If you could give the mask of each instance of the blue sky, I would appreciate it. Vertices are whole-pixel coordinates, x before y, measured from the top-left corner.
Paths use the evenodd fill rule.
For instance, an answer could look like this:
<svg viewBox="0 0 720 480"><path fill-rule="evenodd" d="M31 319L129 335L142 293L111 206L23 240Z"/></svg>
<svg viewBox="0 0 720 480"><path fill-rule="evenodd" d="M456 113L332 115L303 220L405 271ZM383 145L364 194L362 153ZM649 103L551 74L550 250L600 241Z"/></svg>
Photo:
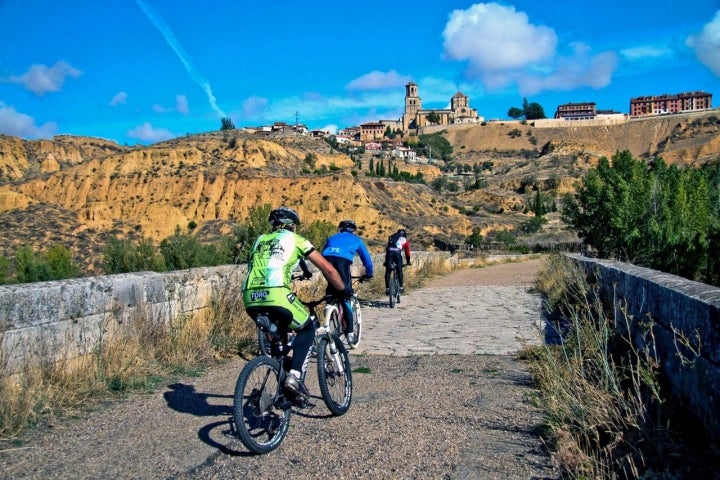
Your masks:
<svg viewBox="0 0 720 480"><path fill-rule="evenodd" d="M560 103L594 101L598 108L628 112L630 97L697 91L713 93L715 107L720 105L720 0L595 1L560 0L475 3L471 1L443 0L336 2L321 0L310 2L218 0L0 0L0 133L33 139L65 134L101 137L129 145L148 144L183 135L218 130L221 118L229 116L237 127L298 121L312 129L335 130L370 121L401 118L406 82L416 82L425 108L445 108L456 91L469 96L471 106L486 120L507 118L508 108L522 106L523 98L541 104L549 118Z"/></svg>

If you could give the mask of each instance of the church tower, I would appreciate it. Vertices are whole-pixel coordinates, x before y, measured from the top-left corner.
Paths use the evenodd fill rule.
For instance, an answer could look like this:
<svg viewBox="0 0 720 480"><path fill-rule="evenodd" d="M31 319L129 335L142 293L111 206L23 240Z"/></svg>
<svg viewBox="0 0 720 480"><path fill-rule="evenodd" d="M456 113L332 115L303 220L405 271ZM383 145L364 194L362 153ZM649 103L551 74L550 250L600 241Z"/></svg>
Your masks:
<svg viewBox="0 0 720 480"><path fill-rule="evenodd" d="M408 130L413 123L414 125L418 111L422 109L422 101L418 94L418 85L411 81L410 83L406 84L405 107L403 119L403 130Z"/></svg>

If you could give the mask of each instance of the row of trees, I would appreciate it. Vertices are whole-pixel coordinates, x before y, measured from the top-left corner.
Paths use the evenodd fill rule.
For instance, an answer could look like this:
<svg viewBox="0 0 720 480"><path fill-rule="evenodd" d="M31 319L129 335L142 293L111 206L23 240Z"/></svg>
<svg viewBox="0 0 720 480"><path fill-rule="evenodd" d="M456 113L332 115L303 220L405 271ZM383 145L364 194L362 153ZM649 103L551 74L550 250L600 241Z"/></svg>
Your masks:
<svg viewBox="0 0 720 480"><path fill-rule="evenodd" d="M0 284L17 283L25 283L65 279L76 277L79 271L79 265L72 259L72 255L69 249L63 245L57 244L52 247L46 252L37 253L31 247L26 245L19 248L15 253L14 259L10 260L4 256L0 256Z"/></svg>
<svg viewBox="0 0 720 480"><path fill-rule="evenodd" d="M158 245L150 238L124 239L112 236L104 247L103 270L105 274L127 273L141 271L153 271L158 272L247 262L252 244L259 235L269 231L268 217L272 207L266 204L252 208L246 221L235 225L231 235L223 236L212 242L202 242L193 231L192 225L183 233L178 225L173 235L161 241ZM23 283L57 280L77 277L80 269L78 263L73 260L69 249L61 245L54 246L46 252L37 252L27 245L16 250L13 260L0 256L0 284ZM327 237L336 232L336 226L326 221L316 220L301 228L302 234L318 247L322 247Z"/></svg>
<svg viewBox="0 0 720 480"><path fill-rule="evenodd" d="M616 258L702 282L720 286L720 203L720 161L700 169L669 166L660 158L648 164L632 157L629 151L615 153L611 162L603 158L597 167L586 174L575 194L563 198L563 219L576 230L585 243L593 247L602 258Z"/></svg>

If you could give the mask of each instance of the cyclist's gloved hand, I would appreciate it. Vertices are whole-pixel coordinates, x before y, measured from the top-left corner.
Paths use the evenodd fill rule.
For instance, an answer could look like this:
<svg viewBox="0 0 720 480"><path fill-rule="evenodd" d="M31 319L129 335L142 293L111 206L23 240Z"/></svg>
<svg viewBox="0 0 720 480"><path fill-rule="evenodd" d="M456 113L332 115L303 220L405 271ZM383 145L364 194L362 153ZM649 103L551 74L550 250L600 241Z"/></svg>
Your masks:
<svg viewBox="0 0 720 480"><path fill-rule="evenodd" d="M410 266L411 264L411 263L410 259L407 259L407 261L406 265Z"/></svg>
<svg viewBox="0 0 720 480"><path fill-rule="evenodd" d="M303 279L307 280L312 278L312 272L308 271L304 271L302 277Z"/></svg>
<svg viewBox="0 0 720 480"><path fill-rule="evenodd" d="M373 277L373 275L363 275L360 279L361 282L370 281Z"/></svg>
<svg viewBox="0 0 720 480"><path fill-rule="evenodd" d="M352 296L352 292L342 291L334 294L334 295L338 300L345 301L349 300Z"/></svg>

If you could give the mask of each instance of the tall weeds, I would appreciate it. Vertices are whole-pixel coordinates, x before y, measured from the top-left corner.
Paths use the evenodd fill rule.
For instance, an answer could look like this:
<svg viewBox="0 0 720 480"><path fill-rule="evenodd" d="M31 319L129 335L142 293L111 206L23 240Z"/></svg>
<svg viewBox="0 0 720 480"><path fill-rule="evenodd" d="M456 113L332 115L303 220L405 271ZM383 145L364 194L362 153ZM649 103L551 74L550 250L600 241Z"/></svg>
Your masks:
<svg viewBox="0 0 720 480"><path fill-rule="evenodd" d="M663 470L669 468L666 456L672 449L671 434L663 423L661 414L663 401L659 387L657 363L649 351L636 348L629 339L619 335L614 327L617 322L633 322L625 315L620 319L608 317L595 287L588 284L583 273L565 257L555 255L548 258L538 277L537 287L545 296L546 313L560 332L558 344L535 347L523 353L539 386L541 406L546 411L546 426L550 441L554 463L568 478L639 478L659 467ZM644 326L651 335L652 323L646 322ZM644 478L673 478L656 476Z"/></svg>

